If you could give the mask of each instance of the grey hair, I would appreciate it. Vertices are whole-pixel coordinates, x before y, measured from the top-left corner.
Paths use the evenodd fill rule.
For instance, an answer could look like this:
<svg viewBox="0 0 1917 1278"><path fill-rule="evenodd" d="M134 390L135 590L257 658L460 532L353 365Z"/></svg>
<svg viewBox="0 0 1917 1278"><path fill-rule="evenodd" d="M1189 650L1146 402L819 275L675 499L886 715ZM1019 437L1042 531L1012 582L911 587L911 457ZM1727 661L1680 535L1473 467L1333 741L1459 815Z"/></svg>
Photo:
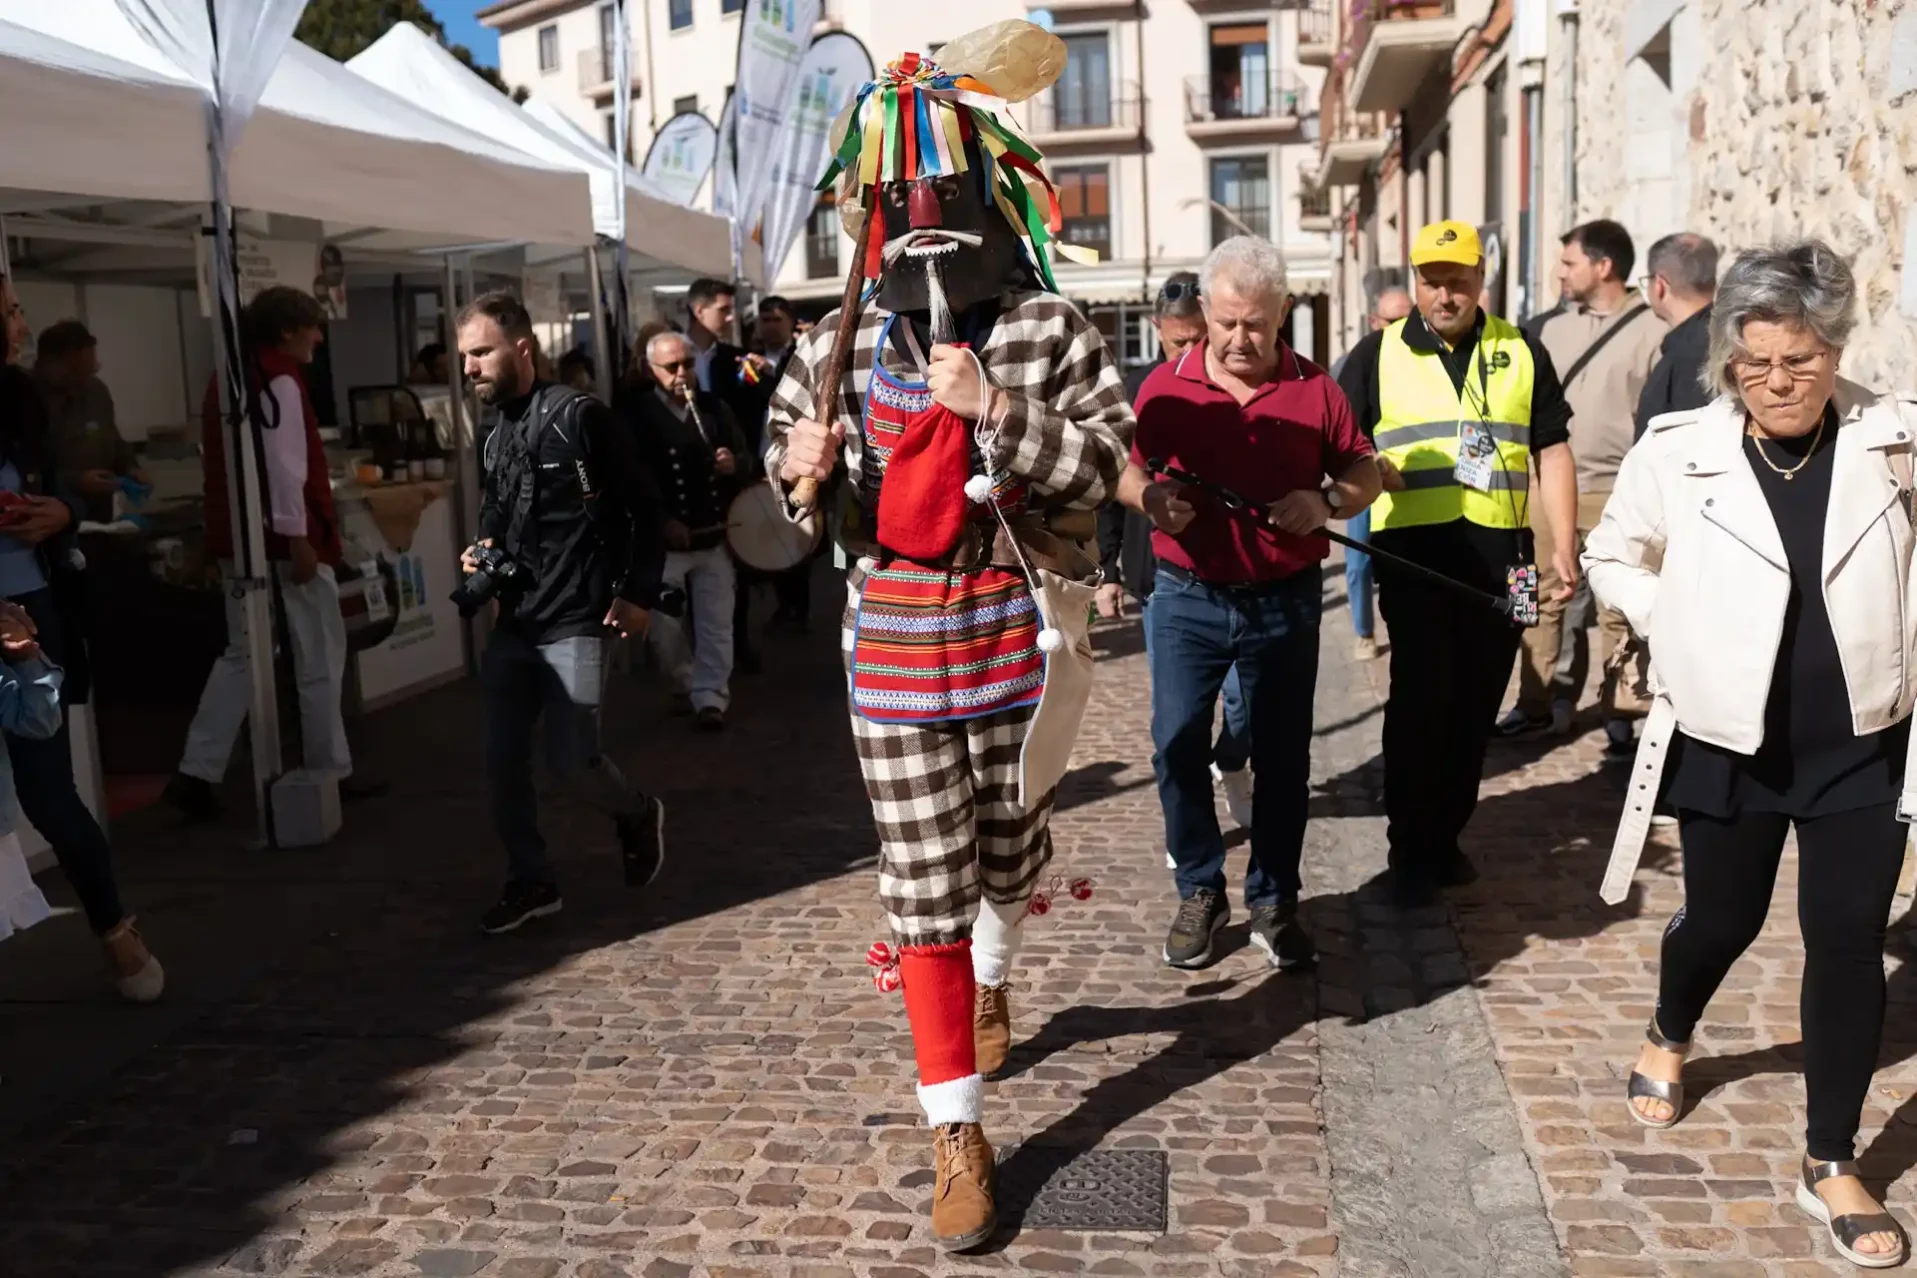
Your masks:
<svg viewBox="0 0 1917 1278"><path fill-rule="evenodd" d="M657 360L659 348L665 343L671 342L681 344L691 349L691 341L683 334L672 329L655 334L647 343L645 353L646 359L650 362Z"/></svg>
<svg viewBox="0 0 1917 1278"><path fill-rule="evenodd" d="M1661 238L1652 245L1646 258L1646 271L1652 276L1661 276L1678 292L1689 298L1710 298L1717 286L1719 251L1713 240L1698 234L1682 232Z"/></svg>
<svg viewBox="0 0 1917 1278"><path fill-rule="evenodd" d="M1254 296L1275 296L1281 298L1288 294L1287 272L1282 254L1268 239L1241 235L1226 239L1216 246L1205 259L1200 270L1200 290L1203 297L1210 300L1220 282L1228 282L1236 289Z"/></svg>
<svg viewBox="0 0 1917 1278"><path fill-rule="evenodd" d="M1741 399L1729 362L1744 352L1743 331L1753 321L1802 325L1833 351L1842 351L1855 327L1856 280L1849 263L1828 244L1815 238L1742 253L1735 259L1719 285L1711 318L1709 355L1700 379L1706 391Z"/></svg>

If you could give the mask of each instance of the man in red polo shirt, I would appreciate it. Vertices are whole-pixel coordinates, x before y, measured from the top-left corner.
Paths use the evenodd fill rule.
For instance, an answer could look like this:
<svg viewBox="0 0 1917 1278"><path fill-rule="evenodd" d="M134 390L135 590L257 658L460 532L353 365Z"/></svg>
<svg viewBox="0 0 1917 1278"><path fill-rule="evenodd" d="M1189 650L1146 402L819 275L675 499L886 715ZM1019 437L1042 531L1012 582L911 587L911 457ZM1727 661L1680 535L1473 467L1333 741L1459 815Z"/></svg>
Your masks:
<svg viewBox="0 0 1917 1278"><path fill-rule="evenodd" d="M1154 765L1181 902L1164 946L1167 964L1198 969L1213 960L1215 937L1229 917L1224 871L1225 849L1213 803L1209 765L1215 704L1226 675L1236 665L1249 714L1254 791L1250 865L1244 889L1253 940L1279 968L1308 963L1314 956L1312 941L1298 921L1299 868L1306 822L1322 596L1320 564L1330 550L1321 528L1368 507L1382 488L1372 449L1335 380L1285 345L1279 335L1290 306L1282 257L1267 240L1238 236L1214 248L1200 272L1207 340L1152 373L1137 399L1138 430L1119 499L1153 519L1158 572L1147 620L1153 692ZM1148 459L1223 485L1256 505L1255 511L1234 510L1215 495L1147 472Z"/></svg>

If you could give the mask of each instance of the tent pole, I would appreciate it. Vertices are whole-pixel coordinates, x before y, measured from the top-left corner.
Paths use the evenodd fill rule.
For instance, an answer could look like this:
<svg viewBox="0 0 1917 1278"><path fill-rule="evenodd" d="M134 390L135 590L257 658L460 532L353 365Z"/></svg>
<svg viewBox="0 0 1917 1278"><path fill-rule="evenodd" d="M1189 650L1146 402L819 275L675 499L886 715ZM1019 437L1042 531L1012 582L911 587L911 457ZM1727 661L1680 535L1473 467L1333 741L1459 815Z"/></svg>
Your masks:
<svg viewBox="0 0 1917 1278"><path fill-rule="evenodd" d="M245 635L251 690L248 724L253 766L252 782L263 847L276 847L269 790L281 775L279 708L276 690L273 602L264 524L262 438L254 426L256 389L249 381L241 311L234 217L229 191L225 85L216 5L208 0L206 11L213 61L207 139L210 170L215 310L214 363L225 410L224 437L234 555L232 570L221 571L237 604Z"/></svg>
<svg viewBox="0 0 1917 1278"><path fill-rule="evenodd" d="M610 326L606 312L607 300L604 293L602 271L597 244L585 251L594 328L594 340L598 357L596 364L601 398L608 406L613 402L616 357L611 345Z"/></svg>
<svg viewBox="0 0 1917 1278"><path fill-rule="evenodd" d="M460 307L459 273L456 267L456 255L448 254L444 259L442 311L448 356L448 382L455 443L454 454L455 507L458 517L455 543L462 549L477 540L479 498L483 481L478 460L479 441L476 424L469 419L462 359L458 349L457 315ZM465 626L463 636L468 674L477 674L488 627L486 611L482 609Z"/></svg>

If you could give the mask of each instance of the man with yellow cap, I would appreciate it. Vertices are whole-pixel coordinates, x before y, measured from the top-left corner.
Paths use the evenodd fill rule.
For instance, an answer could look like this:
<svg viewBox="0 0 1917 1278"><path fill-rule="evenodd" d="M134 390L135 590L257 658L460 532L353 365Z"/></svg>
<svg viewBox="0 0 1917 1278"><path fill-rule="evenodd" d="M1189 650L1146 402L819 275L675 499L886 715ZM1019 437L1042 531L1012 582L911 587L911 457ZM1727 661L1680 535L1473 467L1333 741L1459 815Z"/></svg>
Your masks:
<svg viewBox="0 0 1917 1278"><path fill-rule="evenodd" d="M1554 537L1553 566L1562 582L1575 583L1576 474L1567 431L1571 415L1557 371L1543 347L1479 305L1486 276L1479 234L1468 224L1446 220L1420 229L1411 252L1416 308L1408 317L1362 339L1347 358L1339 379L1359 423L1373 438L1386 489L1371 510L1373 546L1515 604L1510 618L1479 599L1378 561L1380 607L1390 633L1391 685L1384 722L1385 793L1394 899L1406 909L1433 904L1439 888L1471 882L1477 873L1458 841L1475 808L1488 740L1520 646L1522 615L1535 620L1537 578L1528 502L1538 499ZM1531 491L1535 457L1539 492Z"/></svg>

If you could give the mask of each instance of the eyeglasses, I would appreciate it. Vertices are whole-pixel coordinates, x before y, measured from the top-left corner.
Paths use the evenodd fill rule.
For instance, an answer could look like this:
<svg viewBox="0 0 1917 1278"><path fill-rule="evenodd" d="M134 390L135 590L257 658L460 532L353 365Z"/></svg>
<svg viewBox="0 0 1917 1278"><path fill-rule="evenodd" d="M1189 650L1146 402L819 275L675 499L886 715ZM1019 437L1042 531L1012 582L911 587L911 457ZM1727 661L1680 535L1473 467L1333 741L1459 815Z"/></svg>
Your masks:
<svg viewBox="0 0 1917 1278"><path fill-rule="evenodd" d="M689 359L679 361L667 362L656 362L655 367L664 372L683 372L692 371L696 366L696 361Z"/></svg>
<svg viewBox="0 0 1917 1278"><path fill-rule="evenodd" d="M1794 383L1815 379L1824 360L1832 353L1828 347L1818 351L1783 357L1773 361L1762 361L1744 357L1734 357L1729 360L1729 368L1741 384L1754 386L1768 381L1775 370L1782 369Z"/></svg>

